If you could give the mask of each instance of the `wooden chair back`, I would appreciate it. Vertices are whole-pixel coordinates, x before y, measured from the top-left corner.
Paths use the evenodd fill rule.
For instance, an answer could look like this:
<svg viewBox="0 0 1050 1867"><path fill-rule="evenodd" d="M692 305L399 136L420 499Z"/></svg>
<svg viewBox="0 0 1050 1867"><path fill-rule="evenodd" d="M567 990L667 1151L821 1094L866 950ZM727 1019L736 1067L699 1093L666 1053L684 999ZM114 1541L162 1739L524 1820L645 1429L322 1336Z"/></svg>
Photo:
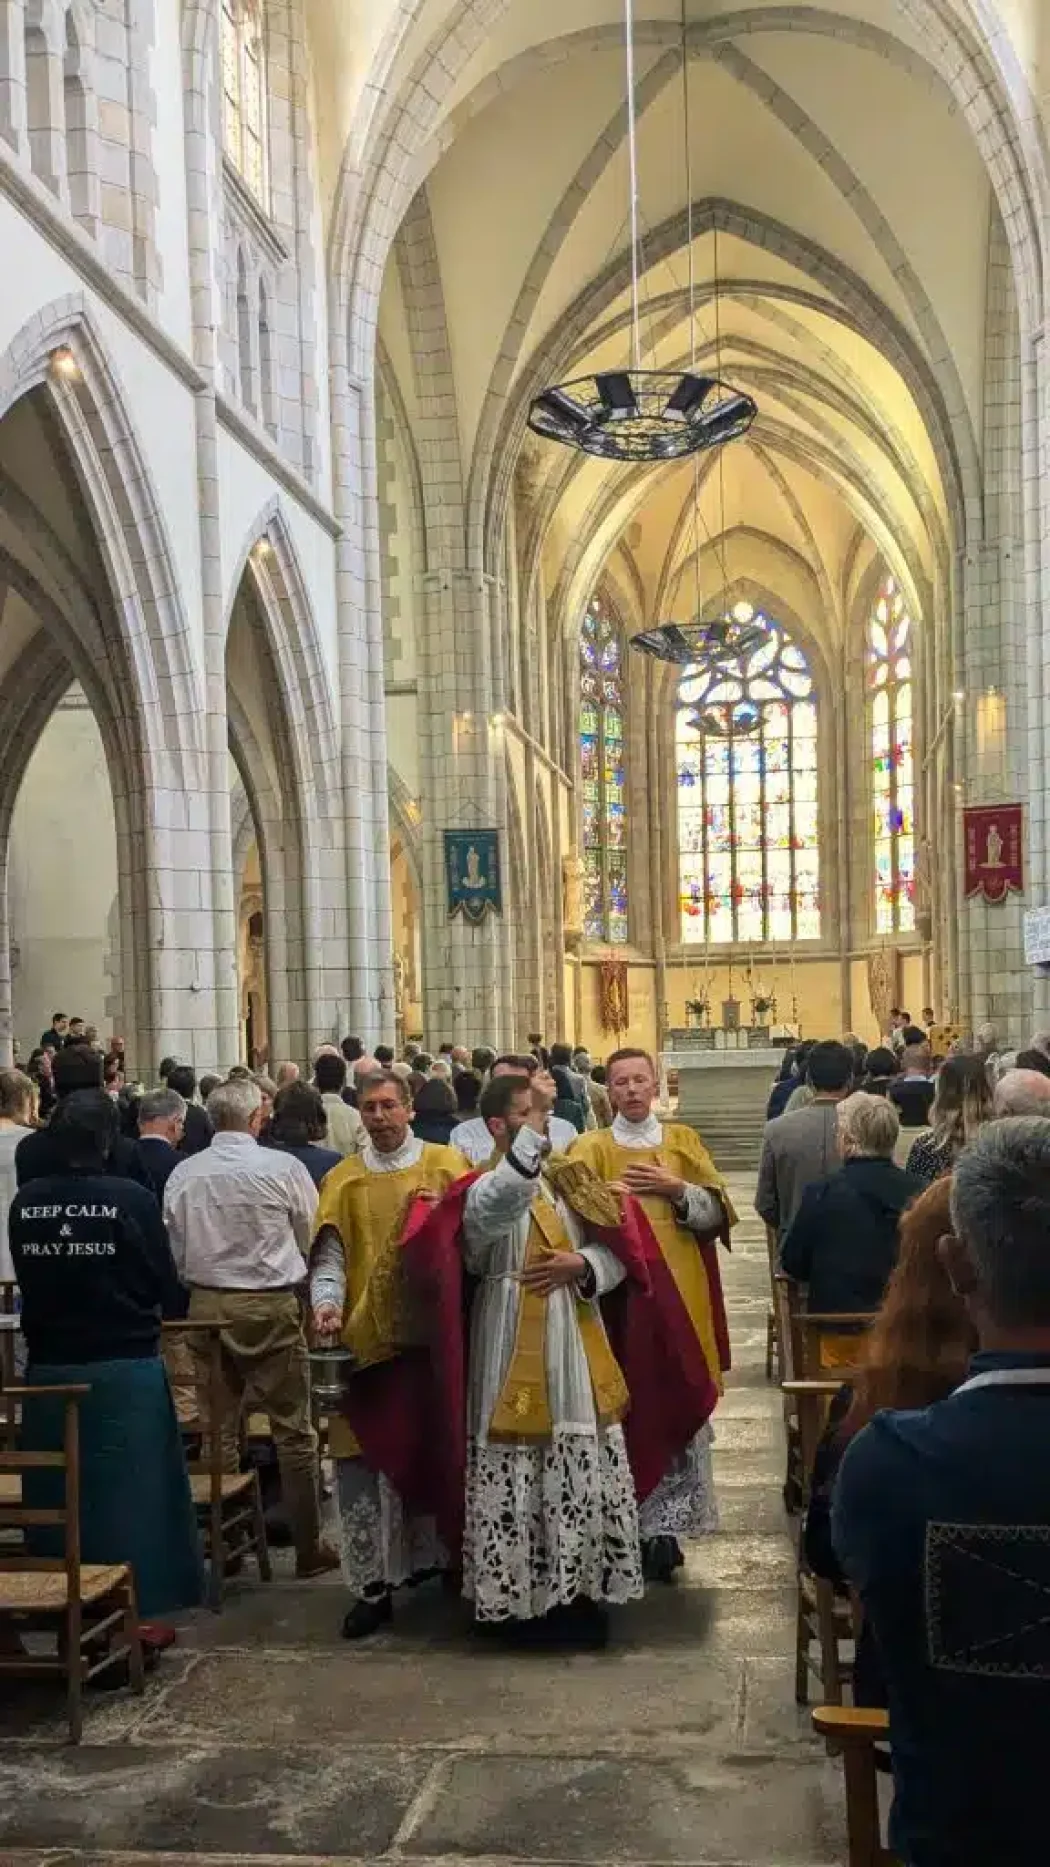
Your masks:
<svg viewBox="0 0 1050 1867"><path fill-rule="evenodd" d="M63 1553L55 1557L33 1556L18 1548L0 1550L0 1616L18 1627L58 1629L54 1655L25 1651L17 1638L0 1653L0 1672L25 1676L50 1673L64 1676L67 1684L67 1714L71 1741L79 1742L83 1726L83 1683L112 1665L127 1663L135 1690L143 1690L143 1660L132 1571L127 1564L83 1565L80 1526L80 1404L91 1388L87 1385L8 1387L0 1402L11 1423L25 1399L52 1398L62 1402L63 1425L61 1450L25 1450L9 1443L0 1444L0 1474L22 1478L28 1472L51 1470L61 1473L61 1503L33 1506L24 1501L0 1501L0 1527L59 1529ZM47 1579L62 1575L64 1586L49 1585ZM119 1646L112 1645L117 1629L123 1634Z"/></svg>
<svg viewBox="0 0 1050 1867"><path fill-rule="evenodd" d="M237 1542L255 1550L261 1580L270 1581L271 1571L258 1476L254 1471L233 1477L223 1467L224 1386L222 1376L222 1329L218 1323L184 1320L164 1324L162 1328L198 1338L197 1355L203 1342L207 1368L205 1393L207 1406L200 1411L207 1427L203 1434L201 1463L189 1466L195 1505L206 1524L209 1559L209 1606L218 1613L222 1605L227 1559L238 1552L229 1544L234 1530L246 1532ZM201 1476L207 1480L203 1498L197 1481Z"/></svg>
<svg viewBox="0 0 1050 1867"><path fill-rule="evenodd" d="M834 1373L844 1382L863 1364L865 1356L864 1338L875 1320L875 1312L821 1313L798 1307L795 1312L798 1335L798 1358L795 1376L806 1379L818 1379Z"/></svg>
<svg viewBox="0 0 1050 1867"><path fill-rule="evenodd" d="M887 1714L879 1710L836 1706L815 1707L812 1715L814 1727L843 1758L847 1807L848 1867L898 1867L897 1858L882 1846L878 1799L878 1774L876 1762L876 1747L889 1742L889 1724Z"/></svg>
<svg viewBox="0 0 1050 1867"><path fill-rule="evenodd" d="M17 1332L17 1306L18 1286L14 1281L4 1280L0 1282L0 1390L10 1387L16 1379L15 1345Z"/></svg>
<svg viewBox="0 0 1050 1867"><path fill-rule="evenodd" d="M804 1505L808 1503L816 1454L825 1429L831 1403L843 1383L833 1375L818 1378L793 1380L782 1383L783 1390L794 1402L798 1424L802 1487Z"/></svg>

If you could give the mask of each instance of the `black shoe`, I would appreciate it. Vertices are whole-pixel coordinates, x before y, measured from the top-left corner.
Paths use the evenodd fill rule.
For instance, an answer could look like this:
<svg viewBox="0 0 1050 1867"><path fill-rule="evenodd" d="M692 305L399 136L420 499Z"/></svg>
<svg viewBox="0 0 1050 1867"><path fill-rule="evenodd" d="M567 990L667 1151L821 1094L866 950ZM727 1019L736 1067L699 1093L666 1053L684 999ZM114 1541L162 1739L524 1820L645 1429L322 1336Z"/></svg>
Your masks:
<svg viewBox="0 0 1050 1867"><path fill-rule="evenodd" d="M378 1632L381 1627L392 1621L392 1598L388 1591L379 1597L359 1599L345 1616L342 1626L342 1637L347 1640L354 1641L366 1638Z"/></svg>
<svg viewBox="0 0 1050 1867"><path fill-rule="evenodd" d="M647 1580L669 1584L673 1582L676 1570L684 1565L684 1555L676 1539L668 1534L648 1539L643 1545L643 1574Z"/></svg>
<svg viewBox="0 0 1050 1867"><path fill-rule="evenodd" d="M609 1617L607 1608L603 1604L581 1595L573 1601L565 1612L566 1639L570 1643L587 1650L605 1650L609 1640Z"/></svg>

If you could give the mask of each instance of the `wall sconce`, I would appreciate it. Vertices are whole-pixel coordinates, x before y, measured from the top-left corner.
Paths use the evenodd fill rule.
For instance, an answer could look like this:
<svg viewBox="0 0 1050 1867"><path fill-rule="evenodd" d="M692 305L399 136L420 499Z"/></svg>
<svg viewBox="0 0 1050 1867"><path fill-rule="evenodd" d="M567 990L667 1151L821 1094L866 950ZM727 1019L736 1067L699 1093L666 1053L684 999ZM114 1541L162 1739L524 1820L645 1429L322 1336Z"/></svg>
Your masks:
<svg viewBox="0 0 1050 1867"><path fill-rule="evenodd" d="M76 357L69 347L63 346L55 349L51 354L50 362L53 373L62 380L71 381L79 380L81 373L80 367Z"/></svg>
<svg viewBox="0 0 1050 1867"><path fill-rule="evenodd" d="M496 712L491 717L491 723L493 727L497 729L502 728L505 722L505 716L503 712Z"/></svg>

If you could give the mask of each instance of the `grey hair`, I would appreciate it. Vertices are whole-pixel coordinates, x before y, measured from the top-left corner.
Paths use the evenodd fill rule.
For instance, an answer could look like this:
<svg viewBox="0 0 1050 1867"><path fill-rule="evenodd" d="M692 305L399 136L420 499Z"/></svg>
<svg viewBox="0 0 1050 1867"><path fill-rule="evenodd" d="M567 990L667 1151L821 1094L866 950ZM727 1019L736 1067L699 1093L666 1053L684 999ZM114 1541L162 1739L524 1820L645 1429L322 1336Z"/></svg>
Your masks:
<svg viewBox="0 0 1050 1867"><path fill-rule="evenodd" d="M184 1119L187 1107L186 1100L177 1092L164 1087L147 1092L142 1096L138 1105L137 1115L138 1125L176 1118Z"/></svg>
<svg viewBox="0 0 1050 1867"><path fill-rule="evenodd" d="M249 1129L252 1117L262 1106L262 1094L257 1084L249 1078L230 1079L211 1092L206 1107L216 1131L245 1131Z"/></svg>
<svg viewBox="0 0 1050 1867"><path fill-rule="evenodd" d="M993 1321L1004 1327L1050 1327L1050 1119L1025 1117L996 1121L985 1127L956 1163L952 1191L953 1226L970 1251L984 1302Z"/></svg>
<svg viewBox="0 0 1050 1867"><path fill-rule="evenodd" d="M892 1155L898 1138L900 1125L898 1112L886 1098L859 1091L846 1098L838 1105L837 1114L839 1130L844 1139L851 1141L856 1155L872 1158L888 1158Z"/></svg>
<svg viewBox="0 0 1050 1867"><path fill-rule="evenodd" d="M1050 1116L1050 1078L1038 1070L1015 1069L1007 1070L999 1080L994 1093L994 1108L996 1117Z"/></svg>

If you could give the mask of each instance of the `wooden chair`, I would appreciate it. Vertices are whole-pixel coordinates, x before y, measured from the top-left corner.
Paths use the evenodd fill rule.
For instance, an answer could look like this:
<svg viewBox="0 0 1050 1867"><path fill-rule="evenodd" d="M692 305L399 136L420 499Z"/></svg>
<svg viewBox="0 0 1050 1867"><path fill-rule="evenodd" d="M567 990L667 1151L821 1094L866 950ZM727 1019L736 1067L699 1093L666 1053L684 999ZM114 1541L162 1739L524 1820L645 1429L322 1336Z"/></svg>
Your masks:
<svg viewBox="0 0 1050 1867"><path fill-rule="evenodd" d="M8 1405L30 1396L61 1397L64 1407L63 1449L56 1452L36 1452L0 1445L0 1473L20 1479L27 1470L51 1469L63 1472L63 1501L60 1508L28 1508L20 1497L17 1503L0 1501L0 1526L28 1529L37 1526L58 1527L62 1531L63 1555L56 1558L33 1558L18 1550L0 1554L0 1622L14 1637L11 1651L0 1650L0 1674L28 1677L58 1674L67 1680L67 1711L70 1742L79 1743L83 1727L82 1691L87 1682L114 1665L127 1663L134 1691L144 1691L144 1670L133 1572L128 1564L94 1565L81 1562L80 1507L79 1405L89 1385L7 1388ZM22 1630L53 1632L57 1646L54 1656L25 1653L18 1636Z"/></svg>
<svg viewBox="0 0 1050 1867"><path fill-rule="evenodd" d="M812 1715L814 1727L843 1758L847 1809L848 1867L897 1867L897 1859L882 1845L878 1801L877 1748L889 1742L888 1715L882 1710L834 1706L815 1707Z"/></svg>
<svg viewBox="0 0 1050 1867"><path fill-rule="evenodd" d="M18 1286L15 1282L0 1280L0 1389L6 1389L16 1382L16 1337L18 1332L17 1311Z"/></svg>
<svg viewBox="0 0 1050 1867"><path fill-rule="evenodd" d="M798 1331L797 1373L800 1378L813 1379L836 1376L842 1381L849 1380L864 1360L864 1337L875 1320L875 1312L821 1313L798 1307L795 1312L795 1326Z"/></svg>
<svg viewBox="0 0 1050 1867"><path fill-rule="evenodd" d="M808 1563L805 1548L805 1511L809 1501L815 1457L825 1428L829 1407L841 1384L837 1377L784 1382L785 1392L793 1399L798 1423L803 1507L798 1526L795 1697L799 1705L808 1703L810 1673L818 1679L827 1704L841 1706L844 1688L852 1677L851 1662L842 1656L841 1643L855 1639L854 1618L849 1600L836 1592L833 1583L815 1574Z"/></svg>
<svg viewBox="0 0 1050 1867"><path fill-rule="evenodd" d="M779 1271L777 1234L775 1228L767 1224L765 1228L770 1271L771 1297L767 1312L765 1374L766 1380L770 1382L773 1378L775 1362L778 1379L787 1378L779 1336L777 1308L775 1300L776 1280Z"/></svg>
<svg viewBox="0 0 1050 1867"><path fill-rule="evenodd" d="M226 1576L231 1565L239 1562L250 1551L257 1560L260 1581L270 1582L272 1574L258 1472L253 1471L231 1473L224 1470L222 1441L223 1401L221 1329L219 1324L187 1321L163 1325L207 1340L208 1428L203 1437L201 1462L189 1466L191 1492L209 1563L208 1602L213 1612L221 1611Z"/></svg>

